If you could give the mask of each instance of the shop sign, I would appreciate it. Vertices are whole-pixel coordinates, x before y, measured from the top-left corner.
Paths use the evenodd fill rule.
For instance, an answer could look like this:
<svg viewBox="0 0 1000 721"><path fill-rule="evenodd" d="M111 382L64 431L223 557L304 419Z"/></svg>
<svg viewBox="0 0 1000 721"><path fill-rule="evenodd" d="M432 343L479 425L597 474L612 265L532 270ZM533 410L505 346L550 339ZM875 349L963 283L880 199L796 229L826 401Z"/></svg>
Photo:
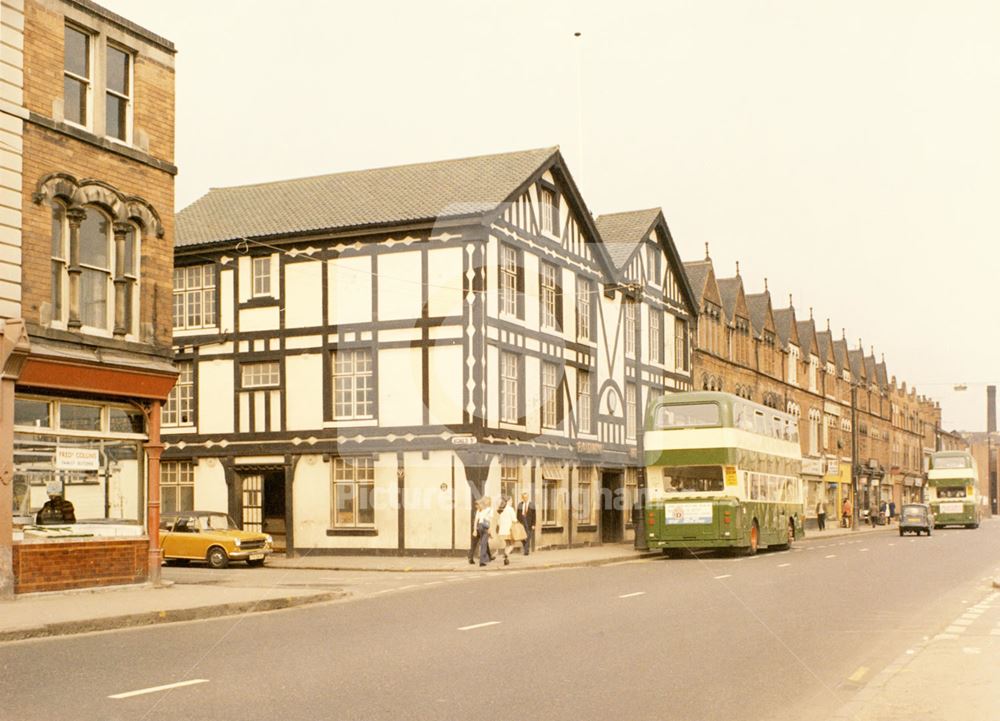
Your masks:
<svg viewBox="0 0 1000 721"><path fill-rule="evenodd" d="M802 464L802 474L809 475L820 476L824 475L824 463L822 459L803 459Z"/></svg>
<svg viewBox="0 0 1000 721"><path fill-rule="evenodd" d="M99 470L100 466L99 449L93 449L70 447L60 447L56 449L55 460L55 467L60 470L93 471Z"/></svg>
<svg viewBox="0 0 1000 721"><path fill-rule="evenodd" d="M603 446L600 442L578 441L576 445L578 453L589 455L600 455L603 451Z"/></svg>
<svg viewBox="0 0 1000 721"><path fill-rule="evenodd" d="M840 464L839 460L833 459L827 459L826 464L826 475L840 475Z"/></svg>
<svg viewBox="0 0 1000 721"><path fill-rule="evenodd" d="M824 412L831 415L838 416L840 415L840 406L837 404L830 401L824 401Z"/></svg>

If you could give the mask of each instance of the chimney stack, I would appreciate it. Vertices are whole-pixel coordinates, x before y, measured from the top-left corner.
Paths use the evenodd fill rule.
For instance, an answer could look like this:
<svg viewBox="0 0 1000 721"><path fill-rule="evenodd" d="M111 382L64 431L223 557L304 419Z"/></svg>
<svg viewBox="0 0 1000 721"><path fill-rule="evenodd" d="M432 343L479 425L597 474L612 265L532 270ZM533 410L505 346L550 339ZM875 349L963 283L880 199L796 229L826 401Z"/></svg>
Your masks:
<svg viewBox="0 0 1000 721"><path fill-rule="evenodd" d="M995 433L997 430L996 407L996 385L987 385L987 433Z"/></svg>

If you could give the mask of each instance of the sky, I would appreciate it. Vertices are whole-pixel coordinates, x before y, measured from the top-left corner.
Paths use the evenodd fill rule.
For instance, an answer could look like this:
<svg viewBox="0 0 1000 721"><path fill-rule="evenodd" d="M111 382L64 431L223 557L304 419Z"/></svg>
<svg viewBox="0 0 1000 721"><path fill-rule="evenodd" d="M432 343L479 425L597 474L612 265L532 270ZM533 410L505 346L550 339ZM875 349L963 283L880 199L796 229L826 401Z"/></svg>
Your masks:
<svg viewBox="0 0 1000 721"><path fill-rule="evenodd" d="M812 311L818 323L884 357L891 375L942 403L945 429L985 430L985 385L1000 383L1000 330L997 326L1000 220L1000 4L992 0L769 0L659 0L654 2L490 1L353 2L225 0L99 0L104 6L175 42L176 56L176 193L178 210L215 187L513 150L558 145L593 214L660 206L684 260L704 258L707 243L719 277L734 276L737 260L748 292L762 292L766 277L775 307L786 307L790 294L800 320Z"/></svg>

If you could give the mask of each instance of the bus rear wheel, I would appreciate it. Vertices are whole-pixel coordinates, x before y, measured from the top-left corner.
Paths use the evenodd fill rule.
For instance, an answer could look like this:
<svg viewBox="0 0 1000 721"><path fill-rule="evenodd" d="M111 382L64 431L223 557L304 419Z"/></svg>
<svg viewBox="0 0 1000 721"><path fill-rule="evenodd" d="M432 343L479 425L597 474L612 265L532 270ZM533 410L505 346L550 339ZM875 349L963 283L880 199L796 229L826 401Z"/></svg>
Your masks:
<svg viewBox="0 0 1000 721"><path fill-rule="evenodd" d="M752 523L749 536L749 545L746 550L746 555L751 556L756 555L759 545L759 527L755 518Z"/></svg>

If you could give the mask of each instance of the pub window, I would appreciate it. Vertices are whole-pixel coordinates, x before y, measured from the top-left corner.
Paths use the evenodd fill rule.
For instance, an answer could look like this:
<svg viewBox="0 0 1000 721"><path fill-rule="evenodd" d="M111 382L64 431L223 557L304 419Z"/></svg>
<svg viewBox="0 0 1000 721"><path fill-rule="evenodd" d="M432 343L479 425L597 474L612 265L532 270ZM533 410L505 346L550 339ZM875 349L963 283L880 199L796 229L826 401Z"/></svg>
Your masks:
<svg viewBox="0 0 1000 721"><path fill-rule="evenodd" d="M649 358L650 362L659 363L663 362L664 345L662 333L662 326L663 318L662 311L651 307L649 310Z"/></svg>
<svg viewBox="0 0 1000 721"><path fill-rule="evenodd" d="M559 409L560 403L559 387L560 377L560 369L556 363L542 362L542 398L541 421L544 428L558 428L561 421Z"/></svg>
<svg viewBox="0 0 1000 721"><path fill-rule="evenodd" d="M514 317L523 318L523 292L524 284L522 254L511 246L504 244L500 246L499 291L499 309L501 313Z"/></svg>
<svg viewBox="0 0 1000 721"><path fill-rule="evenodd" d="M687 322L682 319L676 319L674 324L675 332L675 370L688 371L688 343Z"/></svg>
<svg viewBox="0 0 1000 721"><path fill-rule="evenodd" d="M505 456L502 460L501 465L501 496L508 499L512 502L516 502L520 481L520 463L518 458Z"/></svg>
<svg viewBox="0 0 1000 721"><path fill-rule="evenodd" d="M589 279L578 276L577 281L576 308L577 313L576 322L577 338L583 340L592 340L592 314L594 287L594 283Z"/></svg>
<svg viewBox="0 0 1000 721"><path fill-rule="evenodd" d="M552 235L556 234L556 230L558 227L558 207L556 201L556 193L552 190L548 188L542 188L540 195L540 204L541 228L542 232Z"/></svg>
<svg viewBox="0 0 1000 721"><path fill-rule="evenodd" d="M366 419L374 417L375 395L372 355L369 349L337 350L333 355L333 372L334 414L336 419Z"/></svg>
<svg viewBox="0 0 1000 721"><path fill-rule="evenodd" d="M591 378L590 372L582 369L577 371L577 395L578 415L577 422L579 433L592 433L592 427Z"/></svg>
<svg viewBox="0 0 1000 721"><path fill-rule="evenodd" d="M593 500L594 486L593 478L595 469L591 467L579 468L576 490L576 496L575 513L578 524L585 525L594 523L594 504Z"/></svg>
<svg viewBox="0 0 1000 721"><path fill-rule="evenodd" d="M252 285L254 297L272 296L271 261L271 256L260 257L254 258L252 264Z"/></svg>
<svg viewBox="0 0 1000 721"><path fill-rule="evenodd" d="M338 457L334 459L333 470L333 500L332 525L339 528L348 527L373 527L375 522L374 493L374 458L359 456L357 457Z"/></svg>
<svg viewBox="0 0 1000 721"><path fill-rule="evenodd" d="M543 477L542 487L542 507L541 511L542 525L549 526L553 526L558 524L559 503L559 493L560 481L557 479Z"/></svg>
<svg viewBox="0 0 1000 721"><path fill-rule="evenodd" d="M172 462L166 461L161 464L161 510L166 513L194 510L194 485L193 466L192 462L176 461Z"/></svg>
<svg viewBox="0 0 1000 721"><path fill-rule="evenodd" d="M520 420L520 359L517 354L510 352L501 352L500 381L500 421L517 424Z"/></svg>
<svg viewBox="0 0 1000 721"><path fill-rule="evenodd" d="M626 438L635 440L636 436L637 421L636 417L637 411L637 386L633 383L626 383L625 390Z"/></svg>
<svg viewBox="0 0 1000 721"><path fill-rule="evenodd" d="M217 283L216 268L214 263L176 268L174 270L173 307L173 325L175 329L193 329L213 327L216 325L217 309Z"/></svg>
<svg viewBox="0 0 1000 721"><path fill-rule="evenodd" d="M249 389L277 387L280 381L279 361L266 361L264 362L245 363L241 365L241 389Z"/></svg>
<svg viewBox="0 0 1000 721"><path fill-rule="evenodd" d="M555 265L542 261L540 273L541 320L542 327L551 329L562 330L562 314L561 289L559 283L559 270Z"/></svg>
<svg viewBox="0 0 1000 721"><path fill-rule="evenodd" d="M635 358L636 342L636 303L634 299L630 297L624 297L624 309L625 327L624 332L625 336L624 341L625 356Z"/></svg>
<svg viewBox="0 0 1000 721"><path fill-rule="evenodd" d="M179 372L178 380L168 396L167 401L163 408L162 417L162 425L167 426L193 425L193 361L179 361L177 365Z"/></svg>

